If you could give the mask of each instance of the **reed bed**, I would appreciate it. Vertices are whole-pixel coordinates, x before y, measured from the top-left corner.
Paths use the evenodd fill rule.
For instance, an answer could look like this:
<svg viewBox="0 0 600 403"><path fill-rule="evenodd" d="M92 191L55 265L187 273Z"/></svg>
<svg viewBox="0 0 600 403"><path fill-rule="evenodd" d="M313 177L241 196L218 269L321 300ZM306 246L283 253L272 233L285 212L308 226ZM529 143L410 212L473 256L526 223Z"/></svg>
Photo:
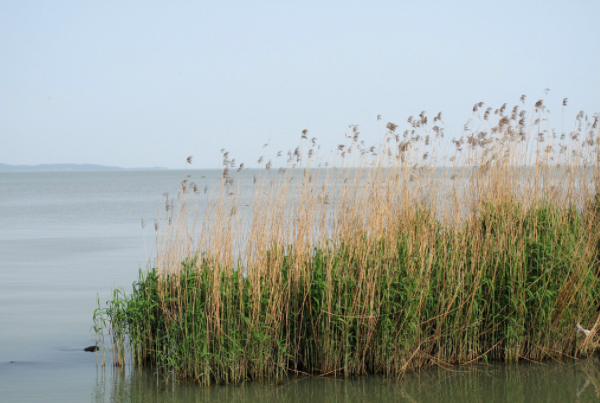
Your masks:
<svg viewBox="0 0 600 403"><path fill-rule="evenodd" d="M246 170L222 150L222 179L211 189L184 180L178 196L165 199L165 210L155 223L157 253L150 270L142 271L130 294L118 289L105 308L98 308L94 316L98 338L108 334L114 365L154 366L162 373L203 384L232 383L263 377L282 379L288 373L343 377L380 372L392 377L431 366L447 367L478 362L559 359L590 353L595 347L595 336L599 328L600 269L599 120L579 112L572 132L558 134L551 128L549 112L541 99L529 114L519 106L484 109L484 103L476 103L463 134L451 140L445 137L441 113L430 120L424 112L408 119L405 131L392 122L384 126L381 144L367 147L361 140L358 126L350 126L343 143L328 157L322 156L318 142L304 130L298 148L270 159L267 146L259 170ZM592 331L585 337L574 332L577 323Z"/></svg>

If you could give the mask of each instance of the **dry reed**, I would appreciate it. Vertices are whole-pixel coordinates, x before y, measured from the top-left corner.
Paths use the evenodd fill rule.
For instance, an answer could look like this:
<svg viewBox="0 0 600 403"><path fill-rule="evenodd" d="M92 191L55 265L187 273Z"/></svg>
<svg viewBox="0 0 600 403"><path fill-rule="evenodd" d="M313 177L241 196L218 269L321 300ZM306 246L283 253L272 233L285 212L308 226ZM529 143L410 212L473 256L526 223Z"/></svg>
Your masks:
<svg viewBox="0 0 600 403"><path fill-rule="evenodd" d="M108 325L114 364L154 365L167 374L205 384L237 382L264 376L279 378L291 371L323 376L349 376L377 372L393 376L431 365L448 366L496 359L510 361L571 357L589 352L600 323L597 310L600 287L598 258L600 203L597 195L600 151L598 116L577 115L575 129L569 134L554 134L544 100L539 100L530 116L518 106L483 109L484 103L477 103L461 137L446 142L441 112L430 121L424 112L409 118L403 133L395 123L388 123L380 145L368 147L360 139L359 127L352 124L343 144L339 144L333 158L323 160L316 140L303 130L298 148L289 151L287 162L279 167L280 151L274 162L268 157L268 143L259 161L265 169L248 172L222 149L223 170L220 184L199 195L198 185L185 182L176 198L165 197L165 215L155 223L157 254L152 271L142 272L130 296L118 289L106 309L98 309L95 316L99 333ZM592 331L583 346L573 330L578 322Z"/></svg>

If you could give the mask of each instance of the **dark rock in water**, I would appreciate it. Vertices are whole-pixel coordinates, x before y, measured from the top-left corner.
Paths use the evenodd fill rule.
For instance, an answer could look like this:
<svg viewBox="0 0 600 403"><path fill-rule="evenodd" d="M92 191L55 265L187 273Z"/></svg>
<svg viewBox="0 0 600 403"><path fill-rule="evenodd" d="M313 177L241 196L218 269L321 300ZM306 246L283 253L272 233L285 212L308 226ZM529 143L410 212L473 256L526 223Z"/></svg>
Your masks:
<svg viewBox="0 0 600 403"><path fill-rule="evenodd" d="M98 346L90 346L86 348L85 347L84 351L89 352L94 352L98 351Z"/></svg>
<svg viewBox="0 0 600 403"><path fill-rule="evenodd" d="M12 363L10 364L15 363L16 363L16 361L11 361L8 363Z"/></svg>

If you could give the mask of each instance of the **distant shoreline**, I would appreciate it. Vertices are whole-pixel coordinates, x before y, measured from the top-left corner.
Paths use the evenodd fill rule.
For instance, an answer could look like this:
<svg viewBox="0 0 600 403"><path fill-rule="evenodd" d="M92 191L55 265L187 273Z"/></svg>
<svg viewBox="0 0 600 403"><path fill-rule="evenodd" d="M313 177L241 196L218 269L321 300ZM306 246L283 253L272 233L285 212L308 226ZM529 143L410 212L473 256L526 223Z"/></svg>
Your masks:
<svg viewBox="0 0 600 403"><path fill-rule="evenodd" d="M129 171L136 170L166 170L169 168L159 167L151 167L129 168L115 167L90 164L51 164L29 165L9 165L0 163L0 173L3 172L80 172L103 171L120 171L125 170Z"/></svg>

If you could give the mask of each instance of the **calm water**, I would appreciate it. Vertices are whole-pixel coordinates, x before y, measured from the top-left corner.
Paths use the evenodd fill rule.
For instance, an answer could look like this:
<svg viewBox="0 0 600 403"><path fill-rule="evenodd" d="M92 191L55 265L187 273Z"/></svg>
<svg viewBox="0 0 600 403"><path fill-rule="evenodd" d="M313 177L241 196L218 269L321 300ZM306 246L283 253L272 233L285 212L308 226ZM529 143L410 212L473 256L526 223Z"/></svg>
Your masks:
<svg viewBox="0 0 600 403"><path fill-rule="evenodd" d="M163 192L177 193L186 171L65 173L20 173L0 174L0 402L86 402L138 401L171 402L226 401L239 402L290 401L356 402L419 401L528 401L600 401L600 362L597 358L576 362L548 363L541 365L478 366L449 371L432 369L419 375L409 375L400 382L391 382L377 376L348 380L290 377L281 385L273 385L269 382L254 382L239 386L222 386L202 388L192 385L164 385L149 371L133 372L97 367L95 354L83 352L83 348L94 343L90 329L98 293L103 302L114 287L124 287L127 291L152 252L154 234L153 221L164 204ZM190 179L203 187L220 179L219 171L189 171ZM141 225L142 218L148 223L144 230Z"/></svg>

